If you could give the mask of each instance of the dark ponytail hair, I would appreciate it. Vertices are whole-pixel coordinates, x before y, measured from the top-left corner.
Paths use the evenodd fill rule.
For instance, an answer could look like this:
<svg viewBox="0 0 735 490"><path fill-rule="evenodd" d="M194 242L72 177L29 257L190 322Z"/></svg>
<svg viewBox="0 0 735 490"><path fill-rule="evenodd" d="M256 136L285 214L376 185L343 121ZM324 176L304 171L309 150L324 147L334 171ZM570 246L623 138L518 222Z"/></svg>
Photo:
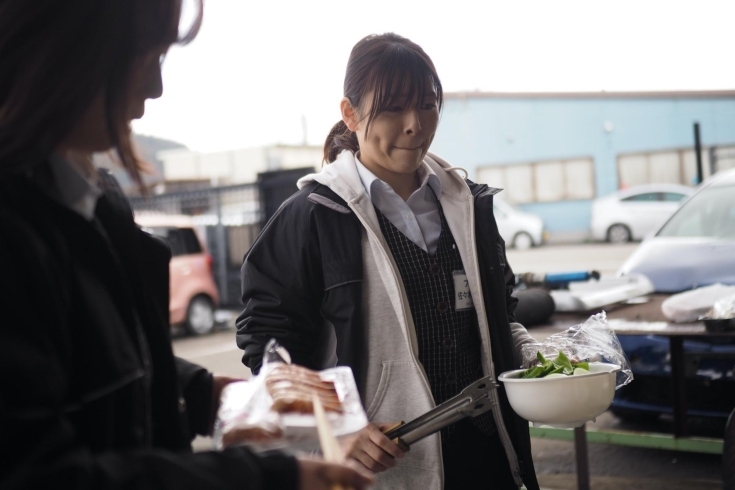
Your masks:
<svg viewBox="0 0 735 490"><path fill-rule="evenodd" d="M421 47L406 38L393 33L386 33L378 35L369 35L358 42L353 48L348 61L344 84L344 95L358 111L363 111L362 102L364 97L372 91L374 96L367 118L367 129L377 115L384 111L400 97L405 96L408 101L416 100L417 107L421 105L428 85L436 92L438 110L442 110L443 99L442 86L433 63ZM348 129L344 121L339 121L329 132L324 145L324 163L332 163L343 149L356 153L359 149L357 135Z"/></svg>
<svg viewBox="0 0 735 490"><path fill-rule="evenodd" d="M324 147L324 162L329 163L335 161L340 152L344 150L348 150L355 153L359 150L359 145L356 133L351 131L344 122L341 120L333 126L328 135Z"/></svg>

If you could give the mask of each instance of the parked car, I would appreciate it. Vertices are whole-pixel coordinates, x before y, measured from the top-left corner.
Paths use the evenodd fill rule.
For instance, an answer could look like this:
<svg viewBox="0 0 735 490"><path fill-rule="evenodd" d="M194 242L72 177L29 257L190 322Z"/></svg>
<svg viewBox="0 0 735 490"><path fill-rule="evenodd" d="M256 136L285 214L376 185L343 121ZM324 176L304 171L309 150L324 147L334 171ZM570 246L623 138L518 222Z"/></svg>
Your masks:
<svg viewBox="0 0 735 490"><path fill-rule="evenodd" d="M693 189L688 187L670 184L652 184L632 187L597 199L592 203L592 215L590 227L592 239L614 243L624 243L633 240L640 240L659 227L675 212L683 201L694 193Z"/></svg>
<svg viewBox="0 0 735 490"><path fill-rule="evenodd" d="M546 234L542 219L533 214L522 211L513 205L503 200L496 199L494 202L494 214L500 235L507 244L519 250L525 250L534 246L538 246L544 243L546 239Z"/></svg>
<svg viewBox="0 0 735 490"><path fill-rule="evenodd" d="M716 174L702 185L660 229L653 237L646 239L620 269L619 274L641 273L649 277L658 292L677 292L720 282L735 285L735 169ZM725 337L684 341L684 350L687 362L687 385L688 413L693 416L719 419L723 424L735 407L735 339ZM652 418L664 413L673 413L672 402L668 339L656 336L639 337L619 335L620 343L630 361L636 381L617 391L612 406L613 412L624 418Z"/></svg>
<svg viewBox="0 0 735 490"><path fill-rule="evenodd" d="M617 274L624 275L633 272L644 274L651 280L657 292L673 293L716 283L735 284L735 169L718 173L701 185L695 194L651 237L643 242L621 267Z"/></svg>
<svg viewBox="0 0 735 490"><path fill-rule="evenodd" d="M169 244L172 254L170 265L170 324L175 325L183 325L190 334L201 335L211 331L215 323L215 309L219 302L219 295L212 273L212 258L207 251L190 217L178 215L136 214L136 221L145 231L162 238Z"/></svg>

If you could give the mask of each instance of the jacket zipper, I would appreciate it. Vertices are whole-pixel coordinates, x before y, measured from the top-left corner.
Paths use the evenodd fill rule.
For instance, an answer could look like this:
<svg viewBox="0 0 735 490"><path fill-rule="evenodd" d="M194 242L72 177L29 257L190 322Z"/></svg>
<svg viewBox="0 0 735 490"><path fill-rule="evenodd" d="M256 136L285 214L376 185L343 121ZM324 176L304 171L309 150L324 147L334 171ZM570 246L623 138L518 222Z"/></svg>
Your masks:
<svg viewBox="0 0 735 490"><path fill-rule="evenodd" d="M507 430L504 423L498 397L497 390L491 390L490 395L492 406L492 411L501 440L511 467L513 471L515 481L518 486L522 486L522 474L519 463L518 458ZM484 303L477 250L475 231L474 196L469 197L470 212L469 214L470 218L471 248L473 252L474 267L477 272L476 277L476 283L479 293L479 300L483 302L483 308L485 312L489 327L490 318L487 312L487 307ZM491 347L492 346L488 345L489 370L493 380L496 380Z"/></svg>
<svg viewBox="0 0 735 490"><path fill-rule="evenodd" d="M428 377L424 371L423 367L414 354L414 345L411 337L409 334L409 348L410 354L415 366L417 366L422 375L421 377L426 391L433 406L433 395L428 381ZM363 216L359 213L357 208L354 204L354 200L350 200L348 204L360 221L368 233L380 244L380 241L377 235L367 224ZM379 246L384 257L390 265L393 272L394 279L399 278L391 262L391 257L383 246ZM440 441L439 460L440 464L439 469L441 480L442 488L444 485L443 458ZM406 312L407 308L402 295L401 298L401 304L403 305L404 317L404 325L408 330L408 324ZM441 434L436 434L441 439ZM401 290L399 283L399 291Z"/></svg>

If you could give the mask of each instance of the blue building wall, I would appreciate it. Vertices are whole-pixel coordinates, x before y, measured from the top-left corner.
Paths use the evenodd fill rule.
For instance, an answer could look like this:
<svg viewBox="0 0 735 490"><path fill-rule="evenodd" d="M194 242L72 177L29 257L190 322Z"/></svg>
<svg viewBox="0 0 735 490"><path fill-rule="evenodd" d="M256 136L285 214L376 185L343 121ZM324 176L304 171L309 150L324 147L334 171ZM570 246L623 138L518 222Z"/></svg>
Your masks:
<svg viewBox="0 0 735 490"><path fill-rule="evenodd" d="M709 93L703 92L699 94L671 94L627 95L602 93L598 95L580 94L517 95L503 94L447 94L441 121L431 150L457 166L464 166L474 178L478 167L560 159L591 157L594 161L596 196L602 196L618 190L617 156L623 154L694 147L693 122L700 122L702 146L735 144L735 92ZM551 233L584 232L589 228L591 200L522 204L522 209L540 215ZM614 125L611 132L604 131L605 121Z"/></svg>

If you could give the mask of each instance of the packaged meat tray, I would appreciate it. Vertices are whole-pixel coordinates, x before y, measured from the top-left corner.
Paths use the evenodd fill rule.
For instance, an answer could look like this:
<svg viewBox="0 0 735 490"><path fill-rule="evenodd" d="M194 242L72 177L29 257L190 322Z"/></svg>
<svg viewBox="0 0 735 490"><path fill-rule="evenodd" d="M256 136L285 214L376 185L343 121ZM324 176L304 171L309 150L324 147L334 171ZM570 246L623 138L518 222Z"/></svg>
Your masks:
<svg viewBox="0 0 735 490"><path fill-rule="evenodd" d="M349 367L336 367L317 372L290 363L290 357L286 351L272 340L266 348L263 366L259 374L249 381L230 384L224 390L215 428L215 444L218 449L234 445L246 445L257 451L276 449L306 451L318 448L318 437L313 409L313 397L317 396L325 410L333 432L337 438L357 432L367 425L367 417L362 405L352 372Z"/></svg>

